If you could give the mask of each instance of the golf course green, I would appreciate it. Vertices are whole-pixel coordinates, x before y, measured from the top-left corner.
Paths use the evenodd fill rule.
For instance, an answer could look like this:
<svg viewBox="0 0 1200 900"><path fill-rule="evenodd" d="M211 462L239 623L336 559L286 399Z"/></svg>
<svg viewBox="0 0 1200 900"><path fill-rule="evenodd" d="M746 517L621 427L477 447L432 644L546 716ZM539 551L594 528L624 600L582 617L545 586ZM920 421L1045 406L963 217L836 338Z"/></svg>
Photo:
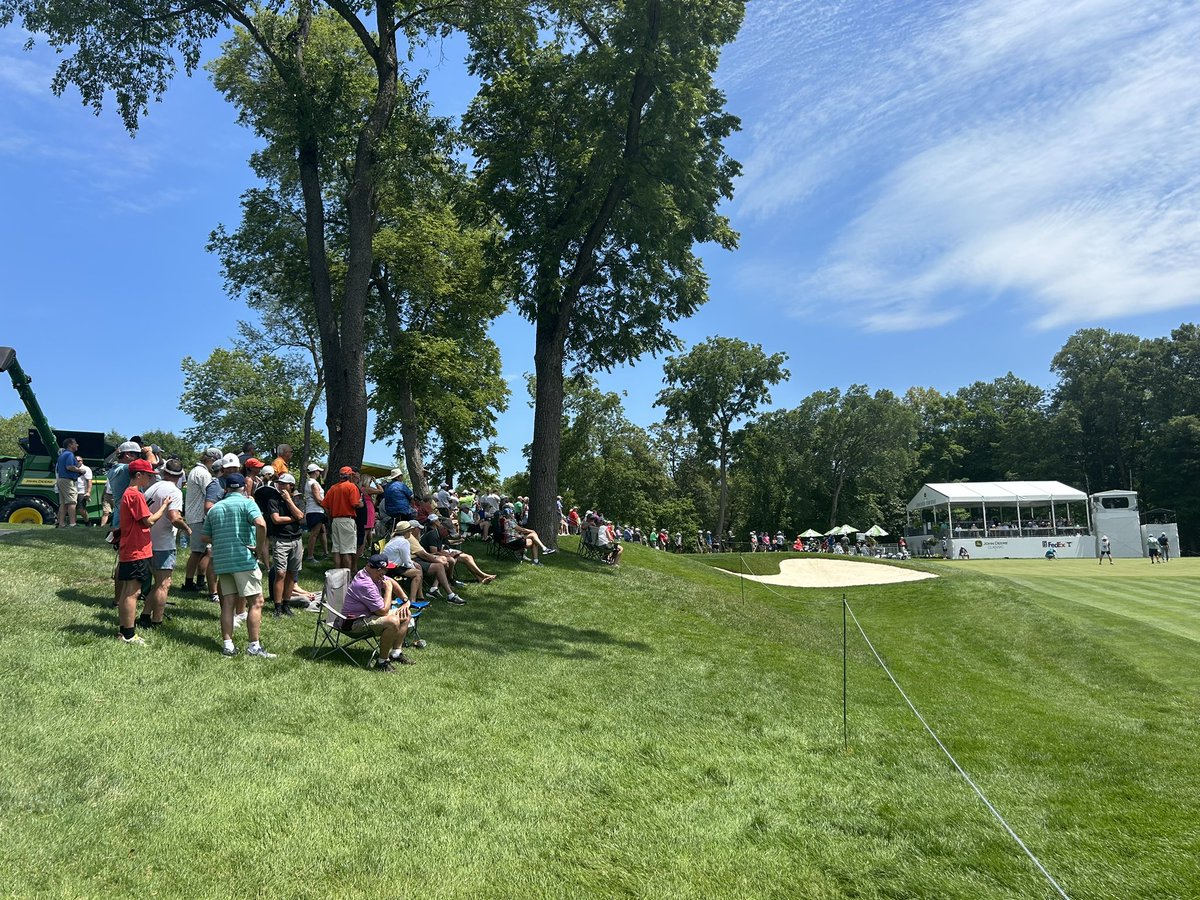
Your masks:
<svg viewBox="0 0 1200 900"><path fill-rule="evenodd" d="M628 547L618 570L575 557L571 539L540 568L487 560L498 581L465 588L466 607L431 606L415 665L390 678L334 660L312 663L313 615L264 620L263 641L276 660L220 657L216 605L173 591L165 627L146 635L147 647L118 645L111 601L111 552L94 529L23 528L0 537L0 722L0 893L14 897L235 896L970 898L1053 897L1056 893L923 730L854 629L847 644L849 746L842 745L842 595L929 726L1072 899L1200 897L1200 717L1200 559L1152 566L1145 560L912 562L906 565L940 577L902 584L803 590L733 578L712 566L770 574L792 554L697 558ZM316 589L321 572L312 566L302 583Z"/></svg>

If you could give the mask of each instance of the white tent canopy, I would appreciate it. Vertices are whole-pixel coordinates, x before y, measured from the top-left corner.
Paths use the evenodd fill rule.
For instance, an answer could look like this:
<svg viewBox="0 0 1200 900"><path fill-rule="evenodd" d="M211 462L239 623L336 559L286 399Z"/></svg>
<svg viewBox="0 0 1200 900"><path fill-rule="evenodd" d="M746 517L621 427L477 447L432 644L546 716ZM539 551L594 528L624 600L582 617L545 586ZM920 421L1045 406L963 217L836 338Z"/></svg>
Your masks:
<svg viewBox="0 0 1200 900"><path fill-rule="evenodd" d="M907 505L908 512L950 506L1021 506L1028 507L1035 504L1043 504L1087 501L1087 494L1057 481L1014 481L1000 482L926 483Z"/></svg>

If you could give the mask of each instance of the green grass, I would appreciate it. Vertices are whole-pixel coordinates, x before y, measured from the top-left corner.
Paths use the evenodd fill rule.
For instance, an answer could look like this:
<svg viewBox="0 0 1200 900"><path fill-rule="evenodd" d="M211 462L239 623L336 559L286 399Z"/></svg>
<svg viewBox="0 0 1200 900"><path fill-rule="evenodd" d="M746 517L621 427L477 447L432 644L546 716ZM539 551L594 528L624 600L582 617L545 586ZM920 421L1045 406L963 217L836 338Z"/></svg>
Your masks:
<svg viewBox="0 0 1200 900"><path fill-rule="evenodd" d="M562 553L541 569L491 563L502 577L490 587L468 588L469 606L433 608L423 629L431 645L394 679L307 657L313 619L266 620L263 638L278 660L220 659L215 606L174 596L170 624L141 649L117 645L110 582L111 552L91 533L25 529L0 538L0 600L7 623L0 644L0 890L12 896L182 895L509 897L1047 897L1050 889L923 733L859 640L849 642L851 750L842 751L840 591L771 588L731 579L697 559L628 548L618 571ZM952 751L1073 898L1192 897L1200 893L1195 693L1198 565L1186 559L1136 574L1055 563L924 564L945 576L931 581L846 590L855 611L902 684Z"/></svg>

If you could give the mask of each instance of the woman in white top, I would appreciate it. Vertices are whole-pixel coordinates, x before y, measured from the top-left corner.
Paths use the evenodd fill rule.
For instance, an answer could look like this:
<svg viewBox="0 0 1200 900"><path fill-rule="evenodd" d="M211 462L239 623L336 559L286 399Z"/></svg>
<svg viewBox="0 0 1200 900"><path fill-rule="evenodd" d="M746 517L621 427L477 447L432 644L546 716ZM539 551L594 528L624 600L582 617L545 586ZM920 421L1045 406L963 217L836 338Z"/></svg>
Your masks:
<svg viewBox="0 0 1200 900"><path fill-rule="evenodd" d="M325 493L319 480L324 471L316 463L310 463L307 468L308 476L304 492L306 523L309 533L307 552L308 561L315 561L314 549L318 537L322 540L323 556L329 556L329 545L326 513L322 505Z"/></svg>

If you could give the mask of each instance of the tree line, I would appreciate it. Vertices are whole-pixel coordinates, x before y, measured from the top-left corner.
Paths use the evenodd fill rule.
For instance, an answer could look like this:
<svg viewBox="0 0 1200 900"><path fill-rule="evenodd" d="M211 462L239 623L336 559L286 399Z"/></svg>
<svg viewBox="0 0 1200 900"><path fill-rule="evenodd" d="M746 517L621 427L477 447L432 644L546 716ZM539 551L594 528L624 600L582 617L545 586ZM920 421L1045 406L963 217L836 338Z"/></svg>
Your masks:
<svg viewBox="0 0 1200 900"><path fill-rule="evenodd" d="M750 529L793 535L812 526L822 531L847 521L863 528L879 523L895 534L905 521L905 505L924 482L1059 480L1085 490L1132 489L1139 493L1143 510L1165 508L1177 513L1182 546L1190 553L1200 551L1200 326L1187 322L1166 337L1148 338L1091 327L1072 334L1049 363L1054 385L1045 389L1009 373L946 392L914 385L902 394L858 384L815 391L794 408L759 412L769 400L769 387L786 377L782 357L735 339L714 338L666 362L658 402L667 416L647 429L626 420L620 395L602 391L591 377L568 380L561 463L566 500L642 527L667 527L691 537L698 528L723 533L728 524L742 541Z"/></svg>

